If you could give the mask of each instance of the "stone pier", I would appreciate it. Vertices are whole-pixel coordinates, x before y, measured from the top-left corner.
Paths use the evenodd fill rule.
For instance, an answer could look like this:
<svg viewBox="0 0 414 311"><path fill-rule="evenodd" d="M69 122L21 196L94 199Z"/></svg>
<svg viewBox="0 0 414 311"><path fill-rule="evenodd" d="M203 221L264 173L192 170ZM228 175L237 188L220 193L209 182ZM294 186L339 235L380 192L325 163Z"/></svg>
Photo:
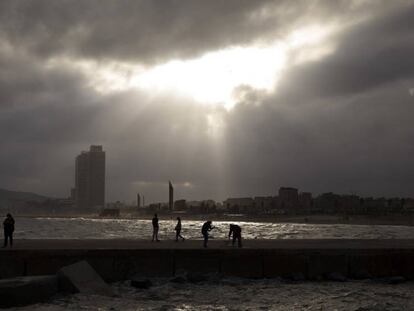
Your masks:
<svg viewBox="0 0 414 311"><path fill-rule="evenodd" d="M339 275L353 279L401 276L407 279L414 279L414 240L346 240L342 239L334 240L323 239L319 240L244 240L244 248L232 247L228 241L220 240L211 240L207 249L203 249L201 240L180 242L170 241L152 242L141 240L16 240L14 249L1 249L0 254L0 278L54 274L62 267L86 259L102 277L108 282L126 279L138 275L148 277L170 277L187 273L216 273L221 275L254 278L264 278L281 277L307 279L329 279L331 275Z"/></svg>

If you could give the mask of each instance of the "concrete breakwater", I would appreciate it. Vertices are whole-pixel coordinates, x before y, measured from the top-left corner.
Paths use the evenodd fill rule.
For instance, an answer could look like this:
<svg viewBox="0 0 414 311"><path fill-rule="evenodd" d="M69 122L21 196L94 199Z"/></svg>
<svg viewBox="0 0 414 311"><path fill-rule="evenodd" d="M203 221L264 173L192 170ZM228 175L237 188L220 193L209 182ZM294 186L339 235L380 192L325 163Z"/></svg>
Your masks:
<svg viewBox="0 0 414 311"><path fill-rule="evenodd" d="M245 241L245 248L233 248L222 241L211 241L209 249L200 248L201 241L190 241L182 243L167 241L152 244L146 241L122 240L113 241L109 240L55 240L51 241L43 240L27 241L15 243L18 248L0 251L0 278L7 278L19 276L55 274L62 267L86 259L102 277L108 282L126 279L136 275L148 277L171 277L185 273L194 273L201 274L216 273L225 276L260 278L282 277L315 280L337 275L356 279L401 276L407 279L414 279L414 240L305 240L251 241Z"/></svg>

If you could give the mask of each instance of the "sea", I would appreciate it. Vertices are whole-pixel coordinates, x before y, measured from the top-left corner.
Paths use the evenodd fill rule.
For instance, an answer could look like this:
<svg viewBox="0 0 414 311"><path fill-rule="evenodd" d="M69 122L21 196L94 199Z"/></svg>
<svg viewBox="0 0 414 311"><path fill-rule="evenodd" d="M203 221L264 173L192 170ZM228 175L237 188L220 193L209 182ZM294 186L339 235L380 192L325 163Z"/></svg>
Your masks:
<svg viewBox="0 0 414 311"><path fill-rule="evenodd" d="M338 282L324 281L306 281L294 282L278 278L264 279L222 278L216 275L212 275L202 282L196 283L185 282L177 283L165 278L151 278L153 285L148 289L138 289L131 286L129 281L118 282L111 285L117 297L108 297L78 294L56 297L50 301L11 310L47 310L51 311L72 310L120 310L124 311L135 310L351 310L355 311L404 310L414 310L414 282L405 282L394 284L386 279ZM112 239L125 238L150 239L152 227L151 220L124 219L59 218L39 217L37 218L16 218L15 238L28 239ZM414 238L414 227L404 226L372 225L308 224L252 222L237 222L243 229L244 239L300 239L304 238L321 239L395 239ZM201 239L202 221L183 220L183 235L190 239ZM175 220L160 220L160 239L174 239ZM229 221L212 221L218 230L212 232L215 239L224 239L228 231Z"/></svg>
<svg viewBox="0 0 414 311"><path fill-rule="evenodd" d="M239 221L235 222L225 221L213 221L213 225L218 229L211 231L211 239L225 239L228 233L229 223L236 223L241 226L244 239L364 239L414 239L414 226L368 225L333 224L311 224L256 222ZM15 238L20 239L117 239L121 238L132 239L150 239L152 234L152 227L151 220L131 219L75 218L58 218L44 217L30 218L22 217L16 219ZM204 221L182 220L182 235L189 239L201 239L201 227ZM176 220L160 220L159 238L164 239L173 239L175 235Z"/></svg>

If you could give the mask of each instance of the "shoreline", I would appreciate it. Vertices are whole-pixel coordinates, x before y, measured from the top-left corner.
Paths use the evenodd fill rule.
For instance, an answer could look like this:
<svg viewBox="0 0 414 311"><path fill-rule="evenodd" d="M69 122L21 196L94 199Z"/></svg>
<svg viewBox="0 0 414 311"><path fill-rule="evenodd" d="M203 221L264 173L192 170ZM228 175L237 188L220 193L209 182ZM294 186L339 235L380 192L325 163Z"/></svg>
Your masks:
<svg viewBox="0 0 414 311"><path fill-rule="evenodd" d="M248 215L214 214L199 215L193 214L165 214L159 213L159 217L160 221L171 220L175 220L179 215L183 220L198 221L203 221L210 220L214 221L239 222L251 222L274 223L321 224L368 225L380 225L403 226L414 226L414 215L388 215L384 216L356 215L347 216L341 215L322 215L318 214L314 215L262 215L246 216ZM153 216L149 214L129 214L118 217L101 217L95 214L59 215L42 214L36 215L30 215L18 214L14 217L33 218L75 218L98 219L146 220L151 220Z"/></svg>

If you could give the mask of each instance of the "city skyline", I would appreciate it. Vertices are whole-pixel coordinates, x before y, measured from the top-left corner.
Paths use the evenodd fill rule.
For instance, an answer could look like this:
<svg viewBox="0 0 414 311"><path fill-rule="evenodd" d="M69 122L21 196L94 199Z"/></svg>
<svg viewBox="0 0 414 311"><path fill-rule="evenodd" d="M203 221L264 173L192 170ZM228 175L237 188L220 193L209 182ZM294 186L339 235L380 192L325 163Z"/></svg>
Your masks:
<svg viewBox="0 0 414 311"><path fill-rule="evenodd" d="M0 5L0 61L3 69L0 73L0 136L2 143L0 158L0 188L33 192L52 197L67 197L74 178L73 159L78 151L90 145L103 145L107 153L106 179L107 201L135 201L137 192L144 194L146 202L161 202L169 195L164 183L172 180L176 198L224 200L229 197L259 196L273 194L278 186L287 185L315 193L356 193L362 196L413 197L414 169L412 165L414 129L411 125L414 112L414 44L411 36L414 20L414 2L401 0L391 1L322 1L137 1L124 5L110 1L76 3L49 1L36 3L19 1L3 1Z"/></svg>

